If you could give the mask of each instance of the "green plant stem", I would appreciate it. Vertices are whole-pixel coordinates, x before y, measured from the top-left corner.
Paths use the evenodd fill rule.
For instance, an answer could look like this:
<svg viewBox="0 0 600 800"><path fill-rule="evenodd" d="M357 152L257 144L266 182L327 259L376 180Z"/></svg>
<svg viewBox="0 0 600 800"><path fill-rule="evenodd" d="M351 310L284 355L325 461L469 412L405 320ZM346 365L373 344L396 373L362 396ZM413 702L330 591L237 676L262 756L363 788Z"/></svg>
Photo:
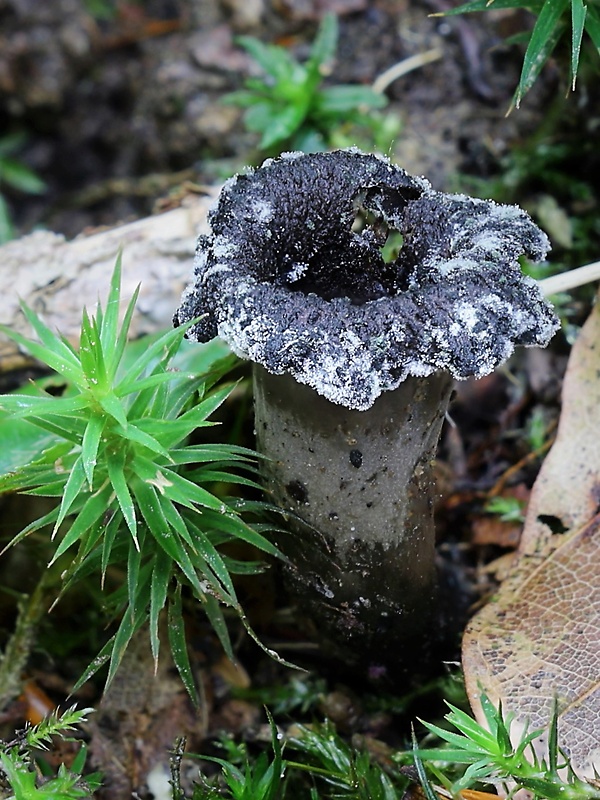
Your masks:
<svg viewBox="0 0 600 800"><path fill-rule="evenodd" d="M33 644L38 623L49 606L47 592L51 579L49 571L45 571L34 590L29 596L23 595L18 602L18 612L15 628L0 659L0 708L3 708L21 692L22 680L21 676L30 654Z"/></svg>

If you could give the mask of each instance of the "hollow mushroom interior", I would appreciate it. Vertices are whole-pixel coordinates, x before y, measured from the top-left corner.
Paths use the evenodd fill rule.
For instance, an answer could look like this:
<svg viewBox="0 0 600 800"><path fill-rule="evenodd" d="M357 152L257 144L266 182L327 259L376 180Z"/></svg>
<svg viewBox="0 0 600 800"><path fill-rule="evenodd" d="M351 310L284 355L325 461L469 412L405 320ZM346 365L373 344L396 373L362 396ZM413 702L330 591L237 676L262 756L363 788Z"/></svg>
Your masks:
<svg viewBox="0 0 600 800"><path fill-rule="evenodd" d="M373 209L367 192L361 192L351 199L352 212L344 216L337 230L338 234L322 245L308 262L294 262L289 269L289 261L284 257L284 263L276 271L283 279L282 283L291 289L305 294L312 293L327 301L336 297L347 298L352 303L358 305L387 296L393 296L406 289L409 265L400 260L401 246L407 236L407 232L403 232L389 224L389 220ZM411 197L407 197L408 192L388 192L395 197L389 200L397 210L405 208Z"/></svg>

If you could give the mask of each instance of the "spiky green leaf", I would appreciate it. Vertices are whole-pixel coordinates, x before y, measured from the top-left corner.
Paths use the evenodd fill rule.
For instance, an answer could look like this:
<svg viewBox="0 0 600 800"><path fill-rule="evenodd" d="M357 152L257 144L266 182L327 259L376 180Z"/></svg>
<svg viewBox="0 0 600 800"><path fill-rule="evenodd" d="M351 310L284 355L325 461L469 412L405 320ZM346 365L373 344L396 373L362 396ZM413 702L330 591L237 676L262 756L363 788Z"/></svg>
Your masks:
<svg viewBox="0 0 600 800"><path fill-rule="evenodd" d="M41 344L27 339L16 332L3 326L2 328L6 334L22 345L37 358L46 363L62 375L76 382L82 380L82 373L80 363L72 348L65 343L62 338L49 329L26 303L21 302L21 308L24 315L38 337ZM48 363L46 357L51 358L54 363ZM31 349L35 347L36 353Z"/></svg>
<svg viewBox="0 0 600 800"><path fill-rule="evenodd" d="M184 685L195 705L199 705L199 698L190 663L186 640L185 627L183 617L181 597L181 587L178 586L171 599L168 610L168 637L174 662Z"/></svg>
<svg viewBox="0 0 600 800"><path fill-rule="evenodd" d="M121 392L123 386L133 385L146 369L159 360L164 366L175 353L179 346L187 330L193 322L193 321L176 329L169 330L153 342L140 355L132 365L128 366L126 374L118 384L117 392Z"/></svg>
<svg viewBox="0 0 600 800"><path fill-rule="evenodd" d="M159 620L161 612L166 604L169 584L173 573L173 563L170 557L162 550L158 550L155 556L154 564L151 581L150 608L149 622L151 649L155 664L155 670L157 665L160 645L159 628Z"/></svg>
<svg viewBox="0 0 600 800"><path fill-rule="evenodd" d="M315 105L315 110L322 114L330 114L349 113L361 108L377 109L385 107L388 101L384 95L375 92L368 87L357 85L338 85L330 87L325 87L319 94L318 100Z"/></svg>
<svg viewBox="0 0 600 800"><path fill-rule="evenodd" d="M46 394L41 395L7 394L0 397L0 410L8 412L16 418L46 418L54 416L79 419L83 419L82 413L86 408L88 404L85 398L81 396L56 398Z"/></svg>
<svg viewBox="0 0 600 800"><path fill-rule="evenodd" d="M179 568L196 591L203 592L197 573L188 553L182 543L177 533L171 529L165 517L160 499L154 487L142 482L137 482L132 486L140 510L151 534L159 546L172 560Z"/></svg>
<svg viewBox="0 0 600 800"><path fill-rule="evenodd" d="M128 483L127 477L125 473L126 454L123 449L117 451L114 450L107 455L107 466L109 479L116 496L119 508L130 532L136 548L139 552L139 544L137 530L136 508L132 498Z"/></svg>
<svg viewBox="0 0 600 800"><path fill-rule="evenodd" d="M276 82L284 83L297 73L299 66L298 62L292 57L288 51L281 47L265 44L256 38L247 36L242 36L237 39L238 44L244 48L267 74L274 78Z"/></svg>
<svg viewBox="0 0 600 800"><path fill-rule="evenodd" d="M97 400L101 407L108 415L116 420L121 426L124 431L126 430L128 425L127 418L127 414L123 404L115 394L111 391L106 394L98 396Z"/></svg>
<svg viewBox="0 0 600 800"><path fill-rule="evenodd" d="M81 459L90 490L93 488L93 479L99 451L101 437L105 427L106 421L105 417L98 414L94 414L89 417L82 442Z"/></svg>
<svg viewBox="0 0 600 800"><path fill-rule="evenodd" d="M93 494L86 500L81 509L75 518L71 526L58 546L50 562L51 565L56 562L58 558L79 540L83 537L101 520L108 510L111 491L110 486L105 485L101 490Z"/></svg>
<svg viewBox="0 0 600 800"><path fill-rule="evenodd" d="M69 475L63 490L62 499L57 520L55 526L55 532L64 521L75 501L80 495L86 479L85 470L81 456L76 459L71 469Z"/></svg>
<svg viewBox="0 0 600 800"><path fill-rule="evenodd" d="M127 613L130 613L133 621L134 609L136 608L137 600L139 594L140 574L142 559L140 550L140 546L137 540L131 541L128 548L127 567L127 584L129 608Z"/></svg>
<svg viewBox="0 0 600 800"><path fill-rule="evenodd" d="M213 629L217 635L228 658L233 662L235 661L234 655L228 628L224 617L222 608L216 598L207 594L200 597L205 612L210 622Z"/></svg>
<svg viewBox="0 0 600 800"><path fill-rule="evenodd" d="M84 307L82 314L82 322L80 338L80 349L79 353L81 365L88 388L92 394L96 395L107 390L107 377L103 351L100 340L100 336L95 319L90 317Z"/></svg>

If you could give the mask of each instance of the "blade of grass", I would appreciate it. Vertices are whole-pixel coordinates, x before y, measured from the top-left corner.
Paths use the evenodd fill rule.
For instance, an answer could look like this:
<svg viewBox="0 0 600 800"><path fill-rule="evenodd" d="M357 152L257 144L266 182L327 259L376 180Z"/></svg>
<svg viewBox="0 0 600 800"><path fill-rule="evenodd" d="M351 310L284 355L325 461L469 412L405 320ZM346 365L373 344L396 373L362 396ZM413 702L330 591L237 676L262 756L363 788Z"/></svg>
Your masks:
<svg viewBox="0 0 600 800"><path fill-rule="evenodd" d="M251 56L263 70L266 74L272 76L276 82L285 82L299 65L286 50L280 47L266 44L253 37L247 36L240 36L237 41Z"/></svg>
<svg viewBox="0 0 600 800"><path fill-rule="evenodd" d="M15 419L37 415L41 417L48 416L68 417L83 420L81 413L88 405L87 400L81 396L55 398L47 394L39 395L10 394L1 396L0 403L0 409L9 412Z"/></svg>
<svg viewBox="0 0 600 800"><path fill-rule="evenodd" d="M151 344L127 370L127 374L118 385L117 391L120 391L123 384L133 384L150 364L155 360L159 360L164 364L169 361L169 357L176 352L187 330L195 322L193 321L188 324L168 331L162 336Z"/></svg>
<svg viewBox="0 0 600 800"><path fill-rule="evenodd" d="M166 467L159 470L165 481L164 488L164 494L172 500L179 503L184 506L190 508L197 506L208 508L224 514L227 510L227 506L220 500L206 490Z"/></svg>
<svg viewBox="0 0 600 800"><path fill-rule="evenodd" d="M174 464L182 464L207 462L244 461L252 462L260 456L252 450L235 445L223 444L200 444L172 450L170 452Z"/></svg>
<svg viewBox="0 0 600 800"><path fill-rule="evenodd" d="M115 393L117 397L123 397L129 394L142 392L147 389L151 389L163 384L167 384L173 382L178 379L183 380L188 380L194 377L184 374L177 375L172 372L161 372L155 373L146 377L133 382L119 384Z"/></svg>
<svg viewBox="0 0 600 800"><path fill-rule="evenodd" d="M101 563L101 578L102 586L104 586L106 572L110 563L116 539L121 530L121 517L111 509L111 517L107 520L102 538Z"/></svg>
<svg viewBox="0 0 600 800"><path fill-rule="evenodd" d="M411 729L411 734L414 762L418 777L425 796L426 800L439 800L439 797L433 789L427 777L424 765L420 757L417 740L415 735L414 728Z"/></svg>
<svg viewBox="0 0 600 800"><path fill-rule="evenodd" d="M323 17L311 48L310 55L305 67L306 68L309 85L314 89L323 79L322 68L335 57L339 33L337 17L332 13L327 13Z"/></svg>
<svg viewBox="0 0 600 800"><path fill-rule="evenodd" d="M219 553L204 533L198 528L195 529L196 536L194 537L197 551L203 560L210 568L216 577L221 587L223 587L230 598L235 598L235 590L228 570Z"/></svg>
<svg viewBox="0 0 600 800"><path fill-rule="evenodd" d="M489 746L487 747L478 743L472 742L464 735L455 733L452 731L446 730L438 726L418 719L430 732L435 734L441 739L452 745L459 750L463 750L467 749L471 751L476 751L482 755L489 751ZM489 736L490 744L493 744L494 738Z"/></svg>
<svg viewBox="0 0 600 800"><path fill-rule="evenodd" d="M82 437L78 435L75 431L70 430L54 421L37 416L27 416L27 421L39 428L60 438L65 440L72 445L79 445ZM60 445L65 447L65 454L70 451L73 447L65 445L61 441Z"/></svg>
<svg viewBox="0 0 600 800"><path fill-rule="evenodd" d="M468 714L449 703L447 704L451 711L445 718L470 740L484 748L489 748L497 741L501 741L503 747L511 748L510 738L502 717L502 708L496 709L486 696L489 712L489 731L481 725ZM482 699L482 706L486 703Z"/></svg>
<svg viewBox="0 0 600 800"><path fill-rule="evenodd" d="M524 58L520 81L515 96L514 105L518 108L523 97L529 90L539 75L543 67L556 45L565 27L563 17L567 7L568 0L554 0L550 2L545 2L540 11L531 35Z"/></svg>
<svg viewBox="0 0 600 800"><path fill-rule="evenodd" d="M213 392L208 396L188 411L183 414L178 418L177 422L191 425L190 432L196 427L199 427L216 409L220 407L225 400L231 395L237 384L226 384L225 386Z"/></svg>
<svg viewBox="0 0 600 800"><path fill-rule="evenodd" d="M152 452L163 456L169 461L171 461L170 455L168 449L163 446L156 438L141 430L138 426L133 423L129 423L125 426L121 425L116 432L125 439L138 443ZM147 462L152 464L155 462Z"/></svg>
<svg viewBox="0 0 600 800"><path fill-rule="evenodd" d="M150 532L157 543L179 568L196 592L202 593L202 588L193 564L189 556L176 533L171 530L164 516L159 498L153 487L137 481L132 487L142 514Z"/></svg>
<svg viewBox="0 0 600 800"><path fill-rule="evenodd" d="M208 512L203 512L203 519L210 520L210 526L217 531L225 531L232 537L244 541L260 550L280 559L284 558L280 550L272 543L250 525L237 517L221 513L217 516Z"/></svg>
<svg viewBox="0 0 600 800"><path fill-rule="evenodd" d="M558 736L558 719L559 713L557 701L555 697L550 723L547 748L548 754L548 763L549 771L553 777L558 777L558 757L559 753Z"/></svg>
<svg viewBox="0 0 600 800"><path fill-rule="evenodd" d="M101 407L108 415L116 420L121 427L123 435L127 435L127 430L128 424L127 417L124 406L113 392L110 392L106 394L98 396L97 399Z"/></svg>
<svg viewBox="0 0 600 800"><path fill-rule="evenodd" d="M582 0L571 0L572 31L571 44L571 87L574 92L575 89L578 71L581 46L585 24L587 9Z"/></svg>
<svg viewBox="0 0 600 800"><path fill-rule="evenodd" d="M131 616L133 621L134 615L134 611L137 605L137 601L139 590L139 580L141 564L141 556L140 547L136 540L135 544L131 541L128 549L127 568L127 584L129 608L128 612Z"/></svg>
<svg viewBox="0 0 600 800"><path fill-rule="evenodd" d="M58 511L57 507L51 511L36 520L32 522L11 539L9 543L0 551L0 556L4 555L7 550L20 542L30 534L51 525L55 522Z"/></svg>

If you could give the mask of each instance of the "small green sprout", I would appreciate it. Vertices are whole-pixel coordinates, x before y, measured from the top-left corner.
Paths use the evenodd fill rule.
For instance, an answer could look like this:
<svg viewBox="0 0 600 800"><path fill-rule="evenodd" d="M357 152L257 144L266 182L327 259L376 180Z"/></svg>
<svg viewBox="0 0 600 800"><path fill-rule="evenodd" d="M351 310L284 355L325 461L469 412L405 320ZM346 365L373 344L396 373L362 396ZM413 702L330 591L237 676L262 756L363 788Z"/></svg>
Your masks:
<svg viewBox="0 0 600 800"><path fill-rule="evenodd" d="M100 776L96 773L82 777L87 753L86 747L83 743L69 769L62 763L55 774L51 773L41 760L37 764L33 751L46 749L53 736L58 736L67 741L73 741L65 736L80 724L86 721L86 716L94 710L90 708L79 710L73 707L60 714L56 713L46 718L36 725L17 732L14 739L8 742L0 742L0 773L3 773L13 793L7 800L76 800L80 798L91 798L95 790L100 787Z"/></svg>
<svg viewBox="0 0 600 800"><path fill-rule="evenodd" d="M7 202L1 191L3 185L28 194L40 194L45 191L46 185L36 174L19 160L15 156L25 143L25 136L21 134L11 134L0 138L0 245L14 238L14 230Z"/></svg>
<svg viewBox="0 0 600 800"><path fill-rule="evenodd" d="M547 732L542 729L531 731L525 730L516 744L510 733L512 717L504 715L501 704L497 709L486 695L481 694L481 704L486 724L482 725L465 712L447 702L450 711L445 718L451 729L446 729L430 723L423 722L428 731L442 740L444 746L437 748L413 748L412 754L423 785L434 792L424 771L426 766L452 797L459 797L461 791L482 785L491 785L499 789L502 794L512 795L511 785L528 790L533 800L598 800L600 796L600 782L593 780L587 781L577 776L558 744L558 709L555 707L549 723L545 757L540 757L534 745ZM448 781L438 767L440 763L466 766L463 774L453 782Z"/></svg>
<svg viewBox="0 0 600 800"><path fill-rule="evenodd" d="M487 513L499 516L500 520L504 522L524 523L524 502L515 497L503 497L497 496L489 499L485 504L484 509Z"/></svg>
<svg viewBox="0 0 600 800"><path fill-rule="evenodd" d="M219 792L216 786L207 780L200 774L200 782L194 788L193 800L211 800L218 797L227 797L233 800L276 800L281 797L282 784L286 770L286 764L283 760L280 736L271 714L267 711L271 735L271 744L274 759L270 760L267 752L261 752L257 758L251 761L245 748L243 750L243 764L241 768L233 764L231 760L205 756L193 756L217 764L222 768L222 779L228 789L226 793Z"/></svg>
<svg viewBox="0 0 600 800"><path fill-rule="evenodd" d="M297 734L288 742L288 746L302 754L306 762L288 761L288 769L296 769L314 777L320 778L329 791L322 795L314 794L313 797L330 797L348 800L399 800L402 795L401 789L406 788L406 780L397 773L394 779L377 763L366 749L357 749L349 745L336 731L334 726L328 721L320 725L297 726Z"/></svg>
<svg viewBox="0 0 600 800"><path fill-rule="evenodd" d="M243 744L234 751L230 745L228 760L206 756L191 756L203 760L217 763L223 769L220 778L210 780L201 773L194 789L193 800L215 800L220 797L230 800L288 800L329 798L343 800L399 800L408 782L397 770L393 780L367 751L353 748L338 733L330 722L308 726L295 726L295 736L286 738L279 733L271 715L267 710L271 734L272 759L265 750L252 759ZM302 760L291 761L283 758L284 749L294 749Z"/></svg>
<svg viewBox="0 0 600 800"><path fill-rule="evenodd" d="M541 451L547 443L548 439L548 428L549 428L547 416L543 408L536 407L532 412L527 421L526 428L526 434L529 445L533 452Z"/></svg>
<svg viewBox="0 0 600 800"><path fill-rule="evenodd" d="M245 88L225 96L224 102L246 108L244 119L248 130L261 134L259 149L268 151L274 148L300 150L307 152L323 150L331 143L336 131L349 123L367 126L376 132L380 127L390 134L389 127L371 113L376 109L383 108L387 103L386 98L368 87L357 85L322 86L323 80L330 71L337 47L338 33L337 18L332 14L326 14L323 19L307 60L304 64L299 63L284 47L266 44L253 37L240 37L238 41L256 62L264 73L265 78L248 78L245 83Z"/></svg>

